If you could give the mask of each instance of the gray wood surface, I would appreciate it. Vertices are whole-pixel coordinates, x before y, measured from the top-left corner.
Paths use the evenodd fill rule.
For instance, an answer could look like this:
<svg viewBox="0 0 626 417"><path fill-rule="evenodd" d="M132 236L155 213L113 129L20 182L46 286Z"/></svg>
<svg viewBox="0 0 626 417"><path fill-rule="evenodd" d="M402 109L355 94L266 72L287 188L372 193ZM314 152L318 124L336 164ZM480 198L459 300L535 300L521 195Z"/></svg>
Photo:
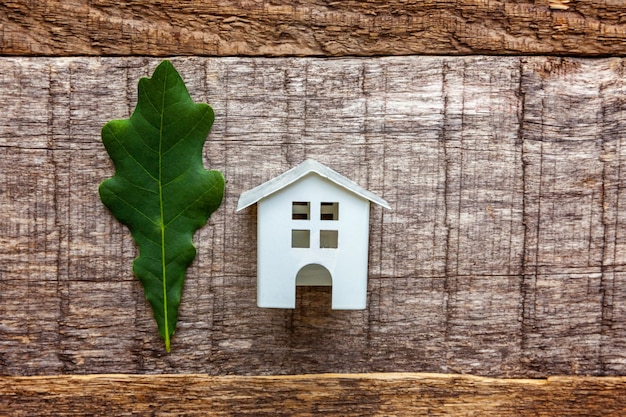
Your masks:
<svg viewBox="0 0 626 417"><path fill-rule="evenodd" d="M626 374L626 256L624 183L625 61L618 58L592 60L536 57L418 57L372 58L178 58L173 60L195 100L210 102L217 117L205 149L206 167L222 169L228 181L224 204L195 238L199 253L188 273L172 353L166 356L140 285L130 270L136 250L127 230L113 219L97 197L97 185L113 171L98 134L107 120L128 117L135 104L137 78L149 75L160 60L144 58L0 58L0 375L119 373L295 374L325 372L423 371L468 373L504 377L538 377L557 374L618 375ZM307 159L313 157L389 201L391 212L372 206L368 308L363 311L331 311L328 288L301 288L296 310L259 309L255 305L256 210L234 213L239 194Z"/></svg>
<svg viewBox="0 0 626 417"><path fill-rule="evenodd" d="M256 56L361 56L427 54L524 54L601 56L626 54L626 26L623 21L626 5L623 1L569 0L462 0L412 1L400 0L286 1L221 0L217 1L182 0L126 2L115 0L5 0L0 5L0 54L69 56L84 55L131 55L154 56L179 55L225 56L241 55Z"/></svg>

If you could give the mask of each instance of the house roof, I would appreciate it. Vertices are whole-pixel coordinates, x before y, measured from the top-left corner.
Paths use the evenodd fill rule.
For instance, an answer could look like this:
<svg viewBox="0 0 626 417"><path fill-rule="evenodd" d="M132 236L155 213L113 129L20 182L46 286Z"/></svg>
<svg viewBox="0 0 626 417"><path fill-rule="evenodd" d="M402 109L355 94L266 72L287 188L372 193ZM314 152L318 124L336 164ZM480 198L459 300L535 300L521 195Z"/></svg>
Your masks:
<svg viewBox="0 0 626 417"><path fill-rule="evenodd" d="M286 187L311 173L315 173L321 177L325 178L347 190L385 208L390 209L389 205L385 200L363 188L354 182L315 160L308 159L295 167L272 179L256 187L241 194L237 208L237 212L256 203L262 199Z"/></svg>

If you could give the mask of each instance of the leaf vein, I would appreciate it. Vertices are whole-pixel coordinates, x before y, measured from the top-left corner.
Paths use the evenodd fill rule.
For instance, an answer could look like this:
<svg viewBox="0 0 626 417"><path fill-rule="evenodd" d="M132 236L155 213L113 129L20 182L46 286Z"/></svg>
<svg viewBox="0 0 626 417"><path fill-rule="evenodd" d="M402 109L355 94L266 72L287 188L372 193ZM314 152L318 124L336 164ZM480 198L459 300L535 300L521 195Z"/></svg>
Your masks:
<svg viewBox="0 0 626 417"><path fill-rule="evenodd" d="M116 141L133 161L149 176L152 180L157 181L157 178L156 178L141 164L127 148L124 144L118 137L115 132L114 132L110 129L108 130L110 130L113 137Z"/></svg>
<svg viewBox="0 0 626 417"><path fill-rule="evenodd" d="M195 200L193 201L184 208L175 216L169 221L165 224L165 228L166 228L179 217L183 216L186 211L193 206L199 201L200 201L208 194L214 191L217 187L217 182L214 182L210 188L202 194Z"/></svg>
<svg viewBox="0 0 626 417"><path fill-rule="evenodd" d="M197 131L199 126L203 120L204 116L208 113L210 113L208 107L202 115L202 117L199 117L197 122L190 128L187 134L182 137L177 141L168 149L163 153L163 156L167 155L170 152L175 148L181 143L185 141L189 136Z"/></svg>
<svg viewBox="0 0 626 417"><path fill-rule="evenodd" d="M143 217L151 223L156 226L159 226L159 224L149 217L144 213L133 205L119 194L114 192L114 191L109 188L109 190L113 196L114 196L119 200L125 204L134 211L141 215Z"/></svg>

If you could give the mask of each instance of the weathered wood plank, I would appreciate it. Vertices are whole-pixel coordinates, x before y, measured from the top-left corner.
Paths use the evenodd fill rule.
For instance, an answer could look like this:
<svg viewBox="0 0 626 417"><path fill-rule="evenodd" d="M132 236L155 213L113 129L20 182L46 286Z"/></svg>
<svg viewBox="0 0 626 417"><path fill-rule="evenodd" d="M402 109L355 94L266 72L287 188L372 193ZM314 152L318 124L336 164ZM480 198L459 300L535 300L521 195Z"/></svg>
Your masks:
<svg viewBox="0 0 626 417"><path fill-rule="evenodd" d="M135 250L127 231L110 216L97 197L98 182L112 174L112 166L100 142L99 130L108 119L127 117L135 104L137 78L150 74L159 60L142 58L0 58L0 342L0 374L19 375L106 373L294 374L332 372L423 371L538 377L556 374L617 375L626 374L626 251L624 185L624 60L617 58L599 60L501 57L394 57L361 59L179 58L175 61L195 100L212 103L217 119L204 153L208 166L222 170L228 181L224 204L195 238L199 254L188 274L172 355L164 354L150 310L130 269ZM350 312L329 310L329 291L320 287L301 289L296 310L259 309L255 305L255 209L234 214L239 194L308 158L315 158L388 200L394 210L372 209L368 309Z"/></svg>
<svg viewBox="0 0 626 417"><path fill-rule="evenodd" d="M458 375L430 374L390 374L332 375L317 375L274 377L212 377L201 375L109 375L18 377L0 377L0 405L7 416L53 415L60 416L99 415L157 415L268 416L305 416L320 415L365 416L415 415L494 416L622 416L625 407L626 381L624 377L603 378L585 377L553 377L542 380L497 379Z"/></svg>
<svg viewBox="0 0 626 417"><path fill-rule="evenodd" d="M271 56L314 56L438 54L481 54L624 55L626 51L626 26L623 22L626 6L623 2L598 2L593 0L491 1L478 0L413 2L384 0L327 2L252 1L248 0L196 1L180 0L164 3L159 1L124 3L112 0L44 0L35 2L26 0L7 0L0 5L0 55L139 55L156 56L179 55L228 56L232 55Z"/></svg>

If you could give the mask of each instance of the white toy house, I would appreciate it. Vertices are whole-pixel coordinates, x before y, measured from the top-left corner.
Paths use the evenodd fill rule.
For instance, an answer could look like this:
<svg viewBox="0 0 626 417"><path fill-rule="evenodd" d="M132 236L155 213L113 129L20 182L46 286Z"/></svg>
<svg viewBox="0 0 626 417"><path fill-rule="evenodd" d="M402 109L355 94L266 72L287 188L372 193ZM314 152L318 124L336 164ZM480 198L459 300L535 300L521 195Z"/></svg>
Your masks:
<svg viewBox="0 0 626 417"><path fill-rule="evenodd" d="M332 286L332 309L364 309L366 305L368 273L369 217L370 201L389 209L389 203L317 161L309 159L288 171L242 194L238 203L237 212L257 203L257 240L257 301L259 307L280 308L296 308L296 285L311 285Z"/></svg>

